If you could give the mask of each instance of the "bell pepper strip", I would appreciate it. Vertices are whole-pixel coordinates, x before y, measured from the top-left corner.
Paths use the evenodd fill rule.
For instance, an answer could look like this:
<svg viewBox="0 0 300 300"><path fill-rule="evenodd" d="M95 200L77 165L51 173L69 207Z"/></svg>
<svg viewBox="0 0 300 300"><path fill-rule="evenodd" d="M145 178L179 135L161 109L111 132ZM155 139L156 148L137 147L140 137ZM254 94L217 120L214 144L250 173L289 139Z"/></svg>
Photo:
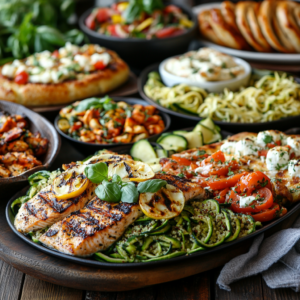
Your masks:
<svg viewBox="0 0 300 300"><path fill-rule="evenodd" d="M237 184L241 177L247 174L247 172L242 172L244 173L239 173L234 175L230 177L219 179L221 180L209 181L207 183L210 188L214 190L222 190L229 187L233 187Z"/></svg>
<svg viewBox="0 0 300 300"><path fill-rule="evenodd" d="M278 204L274 204L271 208L267 209L255 214L251 213L246 213L249 214L253 217L255 221L263 222L267 222L273 220L273 219L282 215L286 213L288 211L285 209L281 211L281 209L279 205Z"/></svg>
<svg viewBox="0 0 300 300"><path fill-rule="evenodd" d="M272 187L270 178L263 173L259 171L258 171L251 173L246 176L242 177L240 181L240 192L243 193L247 193L247 195L254 193L252 192L261 188L266 187L270 190L272 190Z"/></svg>
<svg viewBox="0 0 300 300"><path fill-rule="evenodd" d="M192 162L193 161L186 158L180 156L172 155L172 157L171 158L181 165L186 166L190 166Z"/></svg>

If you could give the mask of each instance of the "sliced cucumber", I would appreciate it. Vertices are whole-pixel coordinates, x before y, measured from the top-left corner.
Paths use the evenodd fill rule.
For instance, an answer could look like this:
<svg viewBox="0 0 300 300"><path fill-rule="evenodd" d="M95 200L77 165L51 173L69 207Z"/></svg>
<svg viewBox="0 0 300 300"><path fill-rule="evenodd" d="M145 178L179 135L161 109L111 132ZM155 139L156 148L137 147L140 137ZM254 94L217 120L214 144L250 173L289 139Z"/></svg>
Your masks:
<svg viewBox="0 0 300 300"><path fill-rule="evenodd" d="M188 149L191 149L203 146L203 139L202 132L194 131L190 132L180 131L175 131L172 133L185 137L188 142Z"/></svg>
<svg viewBox="0 0 300 300"><path fill-rule="evenodd" d="M211 129L200 123L198 123L194 129L193 131L200 132L201 132L203 136L203 140L204 144L209 144L220 141L222 138L221 134L217 131L213 129Z"/></svg>
<svg viewBox="0 0 300 300"><path fill-rule="evenodd" d="M168 150L162 149L156 149L156 153L158 158L167 158L168 156Z"/></svg>
<svg viewBox="0 0 300 300"><path fill-rule="evenodd" d="M177 109L187 114L198 115L197 111L197 107L193 105L194 106L187 105L180 103L174 103L173 106Z"/></svg>
<svg viewBox="0 0 300 300"><path fill-rule="evenodd" d="M130 153L132 157L142 160L143 162L147 162L153 159L157 158L157 156L155 151L149 142L150 141L145 140L141 140L137 142L132 146Z"/></svg>
<svg viewBox="0 0 300 300"><path fill-rule="evenodd" d="M157 142L165 148L163 149L169 150L173 149L178 152L180 152L187 149L188 145L187 139L182 136L173 134L169 134L167 135L161 136L159 140Z"/></svg>
<svg viewBox="0 0 300 300"><path fill-rule="evenodd" d="M183 136L187 133L189 132L187 131L180 130L176 131L173 131L174 134L181 135Z"/></svg>
<svg viewBox="0 0 300 300"><path fill-rule="evenodd" d="M204 119L199 122L202 126L203 125L209 129L211 129L213 132L215 129L215 125L211 118L207 117L209 118Z"/></svg>

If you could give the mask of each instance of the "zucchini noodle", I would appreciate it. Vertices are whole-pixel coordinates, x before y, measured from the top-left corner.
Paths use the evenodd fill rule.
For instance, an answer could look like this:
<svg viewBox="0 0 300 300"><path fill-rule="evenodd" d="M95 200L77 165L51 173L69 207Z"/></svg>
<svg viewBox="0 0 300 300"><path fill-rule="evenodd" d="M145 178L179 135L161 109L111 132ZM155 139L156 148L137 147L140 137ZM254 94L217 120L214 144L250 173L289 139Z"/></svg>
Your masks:
<svg viewBox="0 0 300 300"><path fill-rule="evenodd" d="M227 89L221 94L206 93L203 89L182 84L169 88L162 83L158 73L150 73L149 78L144 88L145 94L163 106L170 109L182 112L177 105L188 107L190 112L198 115L203 118L209 117L215 120L230 122L246 123L267 122L277 120L285 117L299 115L300 113L300 84L296 83L292 77L288 77L286 73L281 74L275 73L272 75L266 75L256 81L254 75L251 80L254 84L246 88L242 88L237 92L232 92Z"/></svg>

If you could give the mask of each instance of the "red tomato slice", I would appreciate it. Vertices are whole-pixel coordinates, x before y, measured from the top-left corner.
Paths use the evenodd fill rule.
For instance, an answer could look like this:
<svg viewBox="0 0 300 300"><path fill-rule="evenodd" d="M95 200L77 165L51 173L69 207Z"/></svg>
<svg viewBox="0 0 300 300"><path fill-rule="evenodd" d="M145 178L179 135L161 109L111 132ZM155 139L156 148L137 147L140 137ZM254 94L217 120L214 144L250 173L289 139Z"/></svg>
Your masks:
<svg viewBox="0 0 300 300"><path fill-rule="evenodd" d="M247 172L243 172L243 173L236 174L230 177L224 178L219 180L213 181L208 182L208 186L212 189L215 190L222 190L226 188L235 186L237 184L241 177L247 174Z"/></svg>
<svg viewBox="0 0 300 300"><path fill-rule="evenodd" d="M259 156L262 156L267 157L268 151L269 150L259 150L258 153Z"/></svg>
<svg viewBox="0 0 300 300"><path fill-rule="evenodd" d="M14 81L18 84L26 84L28 81L29 76L27 72L25 71L21 71L23 72L18 73L15 78Z"/></svg>
<svg viewBox="0 0 300 300"><path fill-rule="evenodd" d="M280 207L278 204L274 204L271 208L268 209L256 214L250 213L250 214L254 219L256 221L263 222L267 222L272 220L275 218L283 215L286 214L287 210L286 211L285 207L279 216Z"/></svg>
<svg viewBox="0 0 300 300"><path fill-rule="evenodd" d="M272 191L272 187L270 178L263 173L259 171L258 171L251 173L246 176L242 177L240 181L240 189L241 193L246 193L249 195L255 190L265 187L266 187Z"/></svg>
<svg viewBox="0 0 300 300"><path fill-rule="evenodd" d="M210 163L219 162L217 161L225 162L225 156L223 152L219 150L219 151L216 152L204 160L204 163Z"/></svg>
<svg viewBox="0 0 300 300"><path fill-rule="evenodd" d="M225 188L227 189L222 190L216 198L215 196L215 200L216 200L220 203L224 203L226 199L226 197L227 193L231 190L229 188Z"/></svg>
<svg viewBox="0 0 300 300"><path fill-rule="evenodd" d="M93 14L91 14L86 18L85 23L88 28L92 30L94 30L96 26L95 19L95 14L91 13Z"/></svg>
<svg viewBox="0 0 300 300"><path fill-rule="evenodd" d="M190 166L192 162L193 161L186 158L174 155L172 155L172 159L179 163L181 165L186 166Z"/></svg>
<svg viewBox="0 0 300 300"><path fill-rule="evenodd" d="M255 210L258 212L265 210L269 208L273 205L274 201L273 200L273 196L271 190L268 188L263 188L259 190L258 191L258 192L252 196L256 196L259 195L260 197L260 198L264 199L263 201L259 201L255 206Z"/></svg>
<svg viewBox="0 0 300 300"><path fill-rule="evenodd" d="M172 36L180 29L176 27L166 27L164 28L163 28L157 31L155 35L156 35L157 38L164 38Z"/></svg>
<svg viewBox="0 0 300 300"><path fill-rule="evenodd" d="M100 70L104 69L106 66L102 61L97 61L94 65L95 69Z"/></svg>
<svg viewBox="0 0 300 300"><path fill-rule="evenodd" d="M57 58L59 57L59 52L60 51L56 50L52 53L52 57L53 56Z"/></svg>
<svg viewBox="0 0 300 300"><path fill-rule="evenodd" d="M180 8L174 5L169 5L164 8L164 13L172 13L177 12L181 13L182 11Z"/></svg>
<svg viewBox="0 0 300 300"><path fill-rule="evenodd" d="M239 202L240 199L238 193L232 190L228 200L232 202L231 205L230 209L234 212L237 213L250 213L255 211L255 208L254 208L250 206L244 207L240 207Z"/></svg>
<svg viewBox="0 0 300 300"><path fill-rule="evenodd" d="M97 12L97 15L96 16L99 23L102 23L107 21L110 17L110 10L107 8L99 8Z"/></svg>

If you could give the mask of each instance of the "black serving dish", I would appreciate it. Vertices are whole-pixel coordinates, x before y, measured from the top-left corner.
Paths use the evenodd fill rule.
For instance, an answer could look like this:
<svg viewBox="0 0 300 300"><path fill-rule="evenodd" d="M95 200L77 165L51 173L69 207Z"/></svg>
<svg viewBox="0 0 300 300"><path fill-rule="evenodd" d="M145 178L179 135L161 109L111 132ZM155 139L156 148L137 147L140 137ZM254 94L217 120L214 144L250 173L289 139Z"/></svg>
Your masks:
<svg viewBox="0 0 300 300"><path fill-rule="evenodd" d="M287 117L275 121L254 123L236 123L220 121L213 121L223 129L235 133L245 131L253 132L257 132L271 129L284 131L300 123L300 111L298 116ZM196 116L182 113L171 110L160 105L155 101L148 97L144 92L144 87L148 79L148 74L154 71L158 72L159 62L150 66L143 70L139 78L138 83L138 87L140 95L144 99L150 104L156 106L160 110L164 112L172 115L186 120L190 123L194 122L194 125L203 118ZM299 78L296 78L297 83Z"/></svg>
<svg viewBox="0 0 300 300"><path fill-rule="evenodd" d="M122 59L123 59L131 66L135 68L141 69L152 63L157 62L169 57L186 52L190 43L196 34L198 25L197 18L187 6L183 5L178 5L176 2L176 6L180 7L183 11L194 23L193 27L189 28L182 34L172 37L160 39L153 39L149 40L145 39L131 38L124 39L110 36L103 35L88 28L85 24L85 20L94 8L92 8L83 13L79 20L80 29L86 34L91 42L110 49L116 51Z"/></svg>
<svg viewBox="0 0 300 300"><path fill-rule="evenodd" d="M72 145L79 151L86 155L90 155L94 153L99 150L106 149L117 151L121 151L126 145L131 147L134 143L128 143L120 144L122 143L116 144L118 143L110 144L96 144L88 143L76 140L60 130L57 123L60 118L59 114L55 119L54 123L55 127L59 134L71 142ZM145 101L140 99L131 98L115 97L111 97L115 102L123 101L131 105L140 104L144 106L149 104ZM159 112L160 115L165 124L165 128L164 132L168 130L171 124L171 120L169 115L163 112ZM160 134L156 135L149 136L149 139L157 139Z"/></svg>

